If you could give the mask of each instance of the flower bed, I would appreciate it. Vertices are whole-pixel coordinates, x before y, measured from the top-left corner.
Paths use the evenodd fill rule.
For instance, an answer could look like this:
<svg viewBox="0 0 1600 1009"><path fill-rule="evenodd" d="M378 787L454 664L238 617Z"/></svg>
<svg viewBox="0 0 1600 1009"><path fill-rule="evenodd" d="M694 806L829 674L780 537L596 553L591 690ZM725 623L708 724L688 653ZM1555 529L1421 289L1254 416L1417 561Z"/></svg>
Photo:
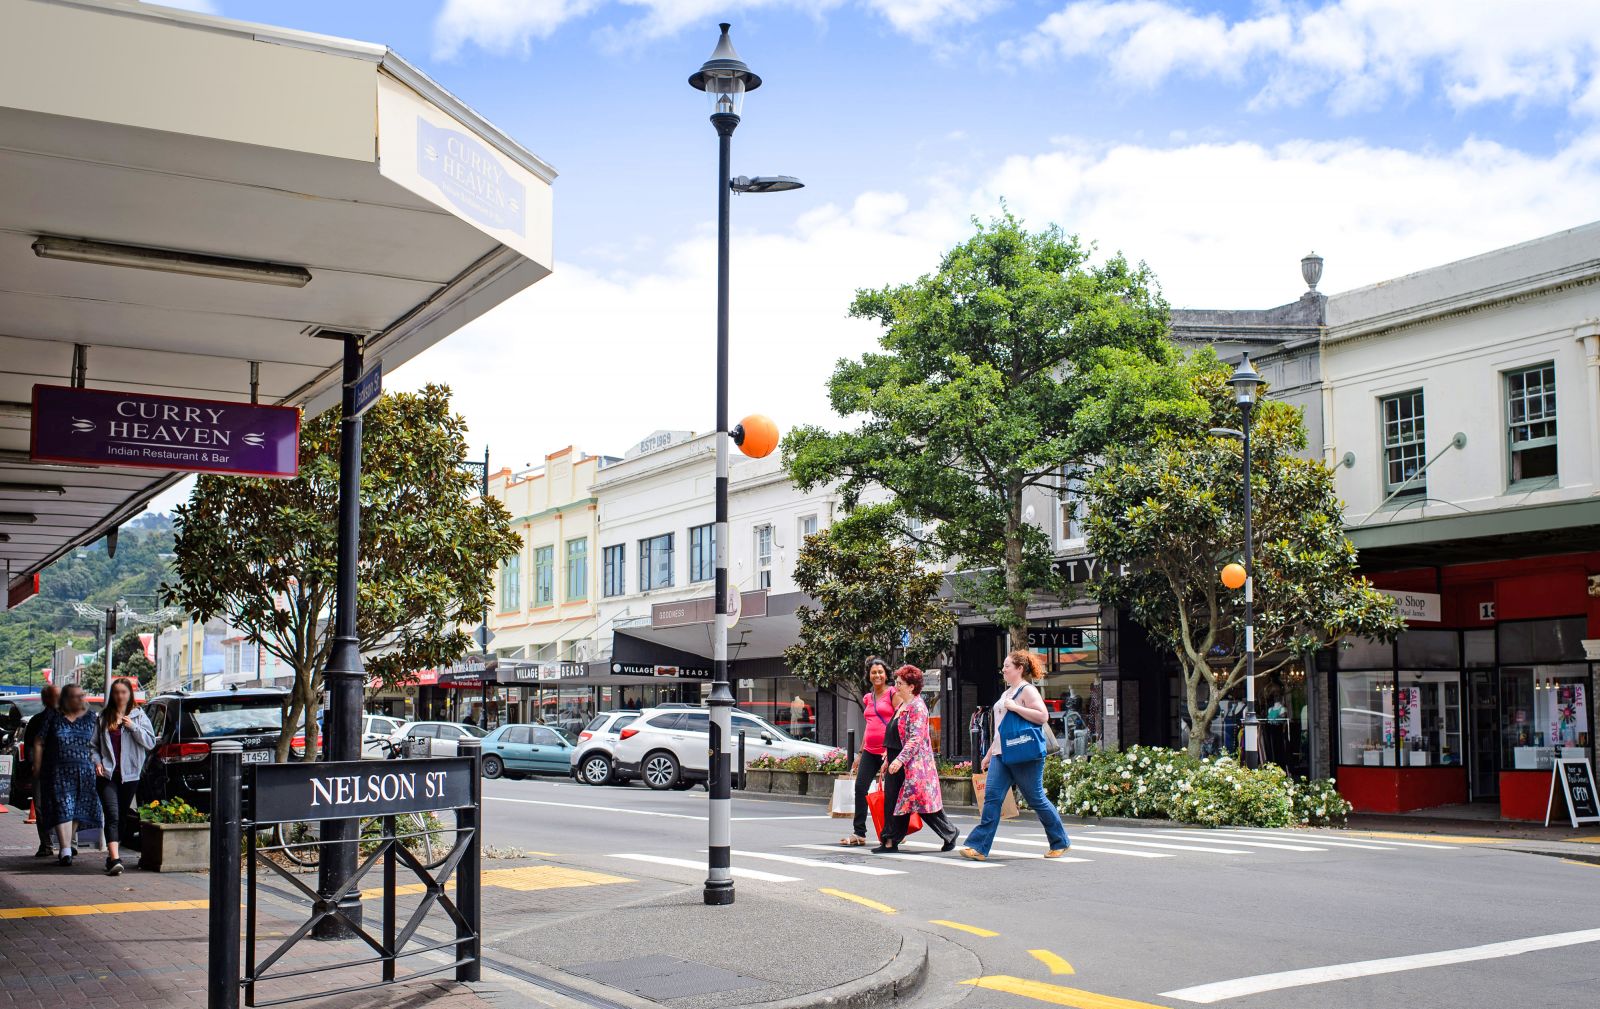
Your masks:
<svg viewBox="0 0 1600 1009"><path fill-rule="evenodd" d="M1064 815L1166 819L1208 826L1339 826L1345 823L1352 806L1338 794L1332 779L1292 778L1276 764L1250 770L1228 757L1197 759L1184 752L1154 747L1137 746L1121 752L1097 750L1080 760L1046 762L1045 787Z"/></svg>

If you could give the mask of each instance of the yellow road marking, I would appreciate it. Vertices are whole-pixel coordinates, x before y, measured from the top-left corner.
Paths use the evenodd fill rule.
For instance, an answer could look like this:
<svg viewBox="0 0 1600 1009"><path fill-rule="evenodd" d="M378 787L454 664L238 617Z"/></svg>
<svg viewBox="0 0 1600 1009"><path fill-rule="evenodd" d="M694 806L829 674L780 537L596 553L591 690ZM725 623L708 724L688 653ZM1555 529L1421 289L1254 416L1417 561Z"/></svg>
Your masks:
<svg viewBox="0 0 1600 1009"><path fill-rule="evenodd" d="M1591 843L1600 844L1600 835L1588 835L1590 836L1572 837L1564 840L1579 843Z"/></svg>
<svg viewBox="0 0 1600 1009"><path fill-rule="evenodd" d="M1001 933L982 928L946 920L931 920L929 923L965 932L982 937L996 937Z"/></svg>
<svg viewBox="0 0 1600 1009"><path fill-rule="evenodd" d="M844 891L832 888L820 888L819 892L850 901L855 903L886 914L897 914L896 909L880 902Z"/></svg>
<svg viewBox="0 0 1600 1009"><path fill-rule="evenodd" d="M1506 843L1505 839L1471 836L1380 831L1344 831L1340 834L1347 834L1351 836L1457 844L1501 844Z"/></svg>
<svg viewBox="0 0 1600 1009"><path fill-rule="evenodd" d="M1072 975L1076 972L1070 963L1058 955L1048 950L1042 949L1028 950L1029 954L1048 967L1053 975Z"/></svg>
<svg viewBox="0 0 1600 1009"><path fill-rule="evenodd" d="M1570 859L1564 858L1559 861L1569 864L1584 866L1591 868L1600 868L1600 864L1589 861L1577 859Z"/></svg>
<svg viewBox="0 0 1600 1009"><path fill-rule="evenodd" d="M1077 989L1002 975L977 978L960 983L1012 994L1071 1009L1168 1009L1154 1004L1108 996Z"/></svg>
<svg viewBox="0 0 1600 1009"><path fill-rule="evenodd" d="M206 909L209 905L207 900L190 900L186 901L162 901L110 903L94 905L65 905L34 907L0 908L0 920L42 917L63 917L99 914L113 914L134 912Z"/></svg>

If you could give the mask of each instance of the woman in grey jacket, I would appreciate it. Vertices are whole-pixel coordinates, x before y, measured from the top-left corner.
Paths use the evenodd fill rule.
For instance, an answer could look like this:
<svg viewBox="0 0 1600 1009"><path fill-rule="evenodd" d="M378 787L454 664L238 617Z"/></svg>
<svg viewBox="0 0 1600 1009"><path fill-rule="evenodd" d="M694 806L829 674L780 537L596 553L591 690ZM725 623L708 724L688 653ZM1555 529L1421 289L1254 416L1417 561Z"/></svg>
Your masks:
<svg viewBox="0 0 1600 1009"><path fill-rule="evenodd" d="M94 741L98 790L103 814L103 827L107 848L106 873L113 876L122 874L123 866L120 857L120 837L122 821L133 803L138 783L149 753L155 744L155 734L147 715L135 706L132 682L126 679L117 679L111 684L95 732Z"/></svg>

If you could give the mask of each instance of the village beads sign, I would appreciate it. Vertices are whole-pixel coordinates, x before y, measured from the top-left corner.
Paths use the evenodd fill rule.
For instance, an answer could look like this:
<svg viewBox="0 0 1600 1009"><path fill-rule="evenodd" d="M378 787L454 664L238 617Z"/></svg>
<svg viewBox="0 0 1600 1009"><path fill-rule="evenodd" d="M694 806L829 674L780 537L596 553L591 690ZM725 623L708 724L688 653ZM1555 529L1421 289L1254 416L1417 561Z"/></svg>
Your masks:
<svg viewBox="0 0 1600 1009"><path fill-rule="evenodd" d="M300 411L296 408L118 392L107 390L35 385L33 390L30 459L41 462L58 462L267 477L290 478L297 476Z"/></svg>
<svg viewBox="0 0 1600 1009"><path fill-rule="evenodd" d="M323 762L253 765L247 770L253 774L254 822L261 823L382 816L465 807L472 804L473 759L467 757L410 760Z"/></svg>

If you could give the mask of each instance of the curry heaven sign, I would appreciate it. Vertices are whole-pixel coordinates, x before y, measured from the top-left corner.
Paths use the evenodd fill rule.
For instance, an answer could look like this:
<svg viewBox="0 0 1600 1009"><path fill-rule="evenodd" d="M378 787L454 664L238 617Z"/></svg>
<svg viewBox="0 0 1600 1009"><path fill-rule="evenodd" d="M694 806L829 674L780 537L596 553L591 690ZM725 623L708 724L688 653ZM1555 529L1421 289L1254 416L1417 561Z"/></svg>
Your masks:
<svg viewBox="0 0 1600 1009"><path fill-rule="evenodd" d="M265 477L290 478L297 476L300 412L297 408L119 392L108 390L36 385L33 390L30 455L33 461L116 466Z"/></svg>

